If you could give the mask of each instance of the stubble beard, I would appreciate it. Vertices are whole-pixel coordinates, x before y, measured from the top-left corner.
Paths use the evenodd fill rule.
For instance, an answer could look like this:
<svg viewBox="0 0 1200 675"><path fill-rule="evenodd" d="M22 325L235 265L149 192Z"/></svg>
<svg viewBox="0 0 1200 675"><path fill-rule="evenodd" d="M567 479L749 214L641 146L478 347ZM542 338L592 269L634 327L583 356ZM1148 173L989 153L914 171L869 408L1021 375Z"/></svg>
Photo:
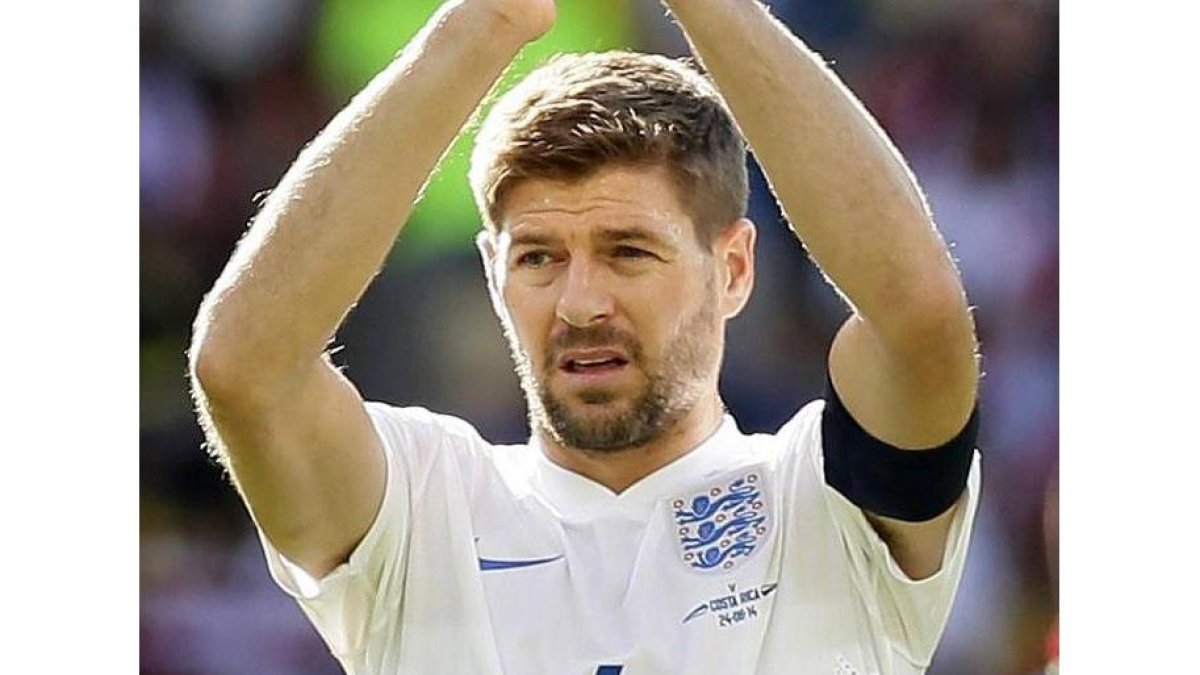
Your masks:
<svg viewBox="0 0 1200 675"><path fill-rule="evenodd" d="M648 364L636 339L607 325L590 328L569 328L553 346L543 365L541 378L536 377L529 357L515 340L515 331L506 330L528 406L532 430L546 433L560 445L587 451L610 453L646 446L675 427L691 412L704 394L713 369L717 367L718 341L716 335L715 298L711 298L686 320L663 352L658 364ZM628 367L639 366L646 380L641 390L624 409L602 415L578 414L578 407L613 403L622 397L615 392L599 388L580 391L575 404L554 394L545 384L556 369L554 351L562 349L620 345L630 357Z"/></svg>

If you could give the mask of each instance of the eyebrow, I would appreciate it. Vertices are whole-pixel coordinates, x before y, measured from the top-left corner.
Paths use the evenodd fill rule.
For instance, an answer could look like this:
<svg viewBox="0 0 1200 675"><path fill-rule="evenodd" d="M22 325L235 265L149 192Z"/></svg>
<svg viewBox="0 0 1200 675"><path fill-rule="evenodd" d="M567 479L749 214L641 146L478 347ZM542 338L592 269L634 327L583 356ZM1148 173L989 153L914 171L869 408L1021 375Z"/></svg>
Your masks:
<svg viewBox="0 0 1200 675"><path fill-rule="evenodd" d="M676 246L674 240L654 231L641 226L632 226L605 228L595 235L598 240L607 243L642 242L659 246L672 248ZM511 246L515 248L519 246L549 246L560 242L559 237L536 231L525 231L521 228L511 235Z"/></svg>
<svg viewBox="0 0 1200 675"><path fill-rule="evenodd" d="M522 245L529 246L545 246L556 242L558 239L539 232L517 232L512 235L510 244L514 247Z"/></svg>
<svg viewBox="0 0 1200 675"><path fill-rule="evenodd" d="M600 240L610 243L633 241L645 242L662 246L674 246L674 241L658 233L640 226L631 226L618 228L604 229L597 235Z"/></svg>

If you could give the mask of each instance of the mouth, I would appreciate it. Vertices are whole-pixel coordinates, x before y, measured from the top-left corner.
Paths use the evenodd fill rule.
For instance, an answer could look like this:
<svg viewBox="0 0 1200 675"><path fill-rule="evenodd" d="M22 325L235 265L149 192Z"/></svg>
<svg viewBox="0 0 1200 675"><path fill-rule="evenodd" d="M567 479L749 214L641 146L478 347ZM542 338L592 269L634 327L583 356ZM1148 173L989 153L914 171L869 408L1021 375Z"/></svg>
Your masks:
<svg viewBox="0 0 1200 675"><path fill-rule="evenodd" d="M597 377L614 374L623 371L629 364L629 359L619 351L611 349L573 350L564 354L557 360L557 366L560 371L573 376L582 377Z"/></svg>

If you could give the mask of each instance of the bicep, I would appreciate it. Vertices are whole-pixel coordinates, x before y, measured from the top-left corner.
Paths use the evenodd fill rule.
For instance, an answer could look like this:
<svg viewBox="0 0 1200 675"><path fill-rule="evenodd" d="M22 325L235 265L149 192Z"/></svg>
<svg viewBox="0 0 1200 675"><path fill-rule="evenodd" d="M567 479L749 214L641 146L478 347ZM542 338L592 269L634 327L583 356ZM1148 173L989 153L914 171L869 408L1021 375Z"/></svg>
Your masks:
<svg viewBox="0 0 1200 675"><path fill-rule="evenodd" d="M277 550L316 578L325 575L344 560L367 531L380 506L385 489L386 465L380 442L360 396L354 386L324 358L283 393L264 405L237 401L236 397L206 401L205 410L210 422L210 440L218 443L239 491L259 527Z"/></svg>
<svg viewBox="0 0 1200 675"><path fill-rule="evenodd" d="M829 363L831 381L847 412L870 436L891 446L909 451L936 448L956 437L964 428L975 406L978 375L972 337L959 344L932 334L925 344L889 345L862 316L854 315L839 330L831 348ZM904 571L912 578L926 577L938 571L956 507L952 506L928 520L911 522L869 513L868 518Z"/></svg>
<svg viewBox="0 0 1200 675"><path fill-rule="evenodd" d="M848 411L867 432L886 443L909 451L935 447L951 439L964 427L975 405L978 379L974 340L970 332L959 334L930 332L927 337L917 336L904 345L883 336L864 318L855 314L844 323L835 337L828 356L830 377Z"/></svg>

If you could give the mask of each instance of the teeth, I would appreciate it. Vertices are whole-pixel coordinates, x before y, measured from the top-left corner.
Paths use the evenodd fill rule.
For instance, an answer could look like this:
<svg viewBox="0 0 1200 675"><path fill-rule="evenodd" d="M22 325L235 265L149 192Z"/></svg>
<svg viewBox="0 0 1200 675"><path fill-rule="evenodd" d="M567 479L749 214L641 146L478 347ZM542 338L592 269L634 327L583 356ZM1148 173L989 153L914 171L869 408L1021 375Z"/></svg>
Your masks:
<svg viewBox="0 0 1200 675"><path fill-rule="evenodd" d="M610 361L612 359L604 358L602 359L581 359L575 361L576 365L583 366L589 366L596 365Z"/></svg>

